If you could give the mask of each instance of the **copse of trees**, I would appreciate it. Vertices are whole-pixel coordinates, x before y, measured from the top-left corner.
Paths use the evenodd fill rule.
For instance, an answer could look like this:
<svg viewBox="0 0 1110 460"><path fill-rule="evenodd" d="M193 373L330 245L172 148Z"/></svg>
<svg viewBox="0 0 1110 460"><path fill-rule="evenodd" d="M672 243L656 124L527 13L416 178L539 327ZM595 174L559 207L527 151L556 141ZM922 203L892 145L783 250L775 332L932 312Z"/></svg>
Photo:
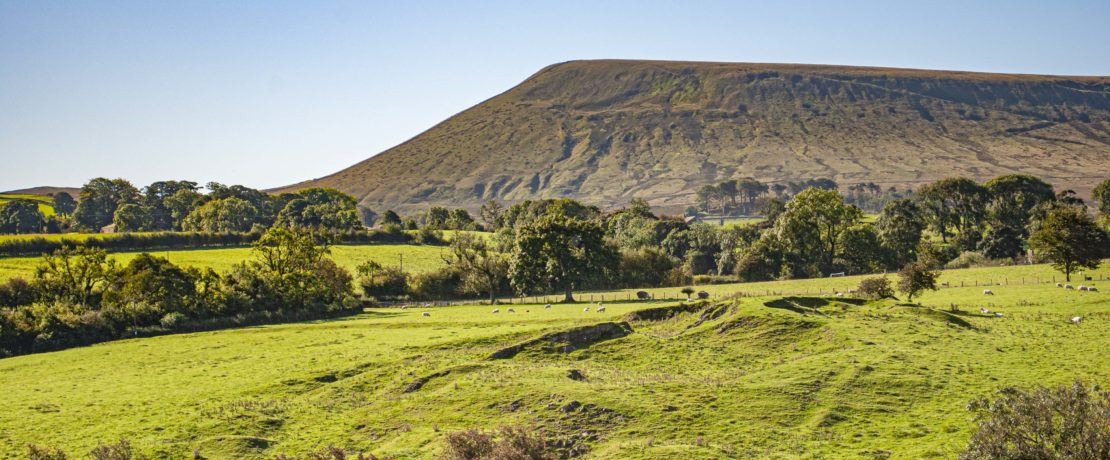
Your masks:
<svg viewBox="0 0 1110 460"><path fill-rule="evenodd" d="M0 233L19 234L39 233L43 230L46 220L38 208L37 204L28 200L12 200L0 204Z"/></svg>

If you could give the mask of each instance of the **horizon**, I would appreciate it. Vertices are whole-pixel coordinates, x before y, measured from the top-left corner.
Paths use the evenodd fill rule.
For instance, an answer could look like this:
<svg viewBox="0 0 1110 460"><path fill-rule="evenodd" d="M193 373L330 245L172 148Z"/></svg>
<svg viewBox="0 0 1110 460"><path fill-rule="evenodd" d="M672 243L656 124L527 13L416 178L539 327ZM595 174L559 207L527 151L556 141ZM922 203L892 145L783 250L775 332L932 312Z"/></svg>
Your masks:
<svg viewBox="0 0 1110 460"><path fill-rule="evenodd" d="M1079 0L1066 5L1038 5L1032 2L887 6L871 1L838 5L731 5L713 1L678 7L661 3L620 2L597 6L587 14L567 5L518 5L510 3L448 6L284 3L280 5L199 3L168 5L116 2L82 5L0 2L0 97L0 152L8 165L0 174L0 190L43 186L77 187L93 177L123 177L141 187L157 180L178 179L273 188L327 176L410 139L451 116L515 86L548 65L578 60L632 60L840 66L1059 76L1110 76L1110 31L1100 25L1110 19L1110 4ZM533 27L537 17L561 27Z"/></svg>

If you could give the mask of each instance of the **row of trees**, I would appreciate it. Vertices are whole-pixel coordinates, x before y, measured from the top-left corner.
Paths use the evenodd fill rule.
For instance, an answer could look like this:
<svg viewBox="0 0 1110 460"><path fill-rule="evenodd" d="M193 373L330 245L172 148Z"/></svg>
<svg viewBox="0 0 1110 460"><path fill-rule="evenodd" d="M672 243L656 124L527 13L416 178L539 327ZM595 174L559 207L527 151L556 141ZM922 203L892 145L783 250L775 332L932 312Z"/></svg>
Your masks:
<svg viewBox="0 0 1110 460"><path fill-rule="evenodd" d="M235 266L227 273L178 266L163 258L144 253L121 266L102 249L87 247L66 247L44 257L31 281L14 278L0 286L0 356L56 349L141 334L283 319L295 319L330 314L358 307L352 288L352 276L327 257L328 252L310 232L274 227L254 243L254 258Z"/></svg>
<svg viewBox="0 0 1110 460"><path fill-rule="evenodd" d="M837 191L841 186L833 179L821 178L781 183L765 184L751 177L729 180L703 186L696 192L697 206L687 210L687 214L694 215L699 212L710 213L714 212L726 215L751 215L762 212L768 199L786 200L808 188L814 188ZM876 212L892 200L913 196L913 190L908 188L904 191L899 191L897 187L884 188L873 182L848 185L845 189L845 201L868 211Z"/></svg>

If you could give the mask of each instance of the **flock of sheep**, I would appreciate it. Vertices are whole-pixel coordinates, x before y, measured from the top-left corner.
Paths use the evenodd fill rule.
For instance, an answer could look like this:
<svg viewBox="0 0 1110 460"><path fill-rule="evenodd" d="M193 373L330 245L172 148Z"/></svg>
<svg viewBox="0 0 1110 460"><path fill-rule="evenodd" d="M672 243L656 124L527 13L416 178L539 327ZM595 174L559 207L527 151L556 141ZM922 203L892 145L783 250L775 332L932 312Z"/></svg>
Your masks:
<svg viewBox="0 0 1110 460"><path fill-rule="evenodd" d="M595 311L601 313L607 311L602 302L598 302ZM517 313L513 308L509 308L505 311L508 313ZM502 311L498 308L491 311L492 314L496 314ZM547 304L543 307L546 309L551 309L553 305ZM590 307L588 306L583 309L583 312L590 312ZM523 311L526 313L530 312L530 310Z"/></svg>

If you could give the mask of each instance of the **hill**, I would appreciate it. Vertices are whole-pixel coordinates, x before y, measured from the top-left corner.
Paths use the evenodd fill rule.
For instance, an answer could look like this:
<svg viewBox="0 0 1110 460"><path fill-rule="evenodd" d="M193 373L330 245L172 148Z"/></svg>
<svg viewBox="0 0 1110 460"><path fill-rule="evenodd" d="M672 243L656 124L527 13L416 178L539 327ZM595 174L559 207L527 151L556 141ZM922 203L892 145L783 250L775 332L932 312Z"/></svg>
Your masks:
<svg viewBox="0 0 1110 460"><path fill-rule="evenodd" d="M31 195L50 196L60 192L67 193L77 200L80 196L81 189L76 187L64 187L42 186L4 192L1 194Z"/></svg>
<svg viewBox="0 0 1110 460"><path fill-rule="evenodd" d="M349 192L371 209L417 210L433 204L474 207L491 198L512 201L541 197L571 197L602 205L622 204L639 196L668 211L694 203L694 193L700 185L748 175L769 183L829 176L841 183L876 182L885 186L913 186L947 176L962 175L982 180L1002 174L1021 172L1039 176L1061 188L1075 188L1085 195L1096 181L1110 176L1110 77L1074 77L805 65L600 60L567 62L547 67L513 88L444 121L408 141L332 175L281 189L327 186Z"/></svg>
<svg viewBox="0 0 1110 460"><path fill-rule="evenodd" d="M1110 361L1095 359L1110 339L1109 294L1064 291L1047 282L1053 272L1046 265L945 271L942 280L956 286L921 296L925 307L824 297L806 291L854 285L856 277L707 287L718 301L676 307L676 301L607 302L607 312L582 312L582 305L514 305L518 313L491 314L488 306L421 309L372 309L357 317L127 340L56 352L0 359L0 458L18 458L30 443L58 446L76 455L125 437L140 451L161 458L182 458L196 452L205 458L274 458L280 453L297 455L331 445L405 458L432 458L446 432L511 424L542 427L567 452L595 458L954 458L974 427L967 403L1005 387L1064 384L1079 376L1096 384L1110 380ZM986 297L971 283L989 279L997 296ZM725 299L725 291L760 295ZM980 314L979 307L1005 313L1002 317ZM1080 326L1067 321L1077 314L1087 318ZM764 289L785 294L763 296Z"/></svg>
<svg viewBox="0 0 1110 460"><path fill-rule="evenodd" d="M0 204L10 201L22 200L23 201L29 201L35 203L42 214L46 216L50 216L54 214L53 201L49 196L37 194L25 193L19 193L17 191L9 193L0 193Z"/></svg>

